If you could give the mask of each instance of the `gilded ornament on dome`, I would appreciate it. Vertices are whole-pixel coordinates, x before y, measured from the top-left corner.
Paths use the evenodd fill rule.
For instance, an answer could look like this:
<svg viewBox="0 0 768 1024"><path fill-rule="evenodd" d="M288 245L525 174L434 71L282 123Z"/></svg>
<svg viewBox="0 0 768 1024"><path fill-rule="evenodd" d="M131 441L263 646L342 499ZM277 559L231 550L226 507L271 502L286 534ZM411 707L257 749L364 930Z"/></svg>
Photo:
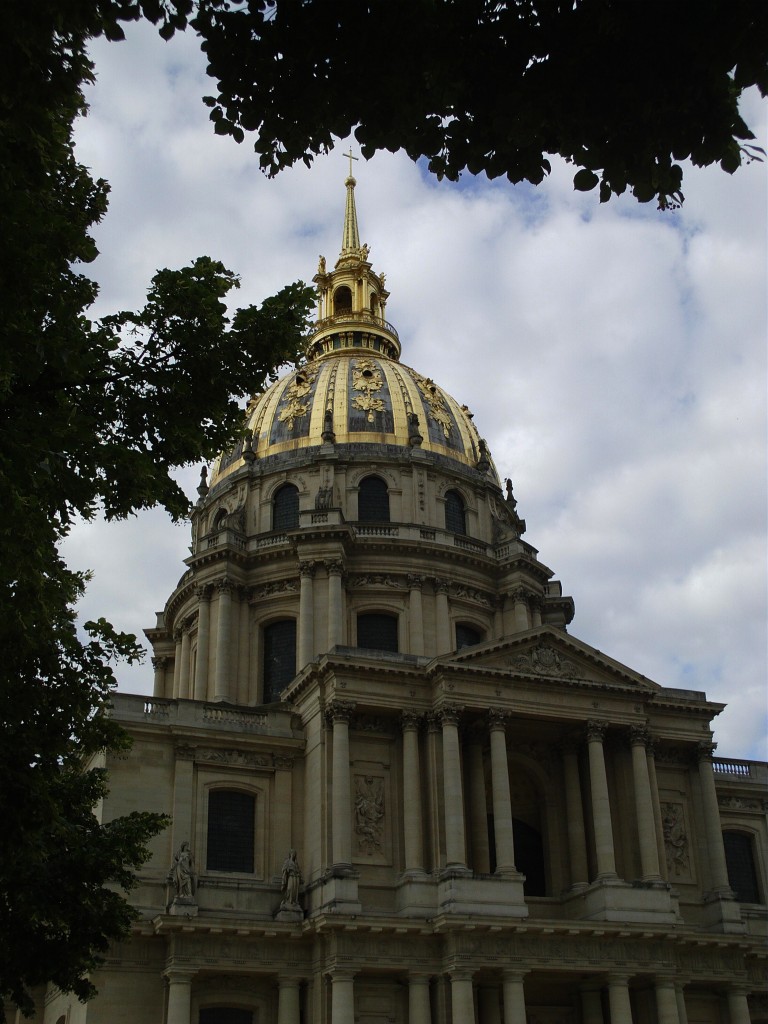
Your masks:
<svg viewBox="0 0 768 1024"><path fill-rule="evenodd" d="M433 381L429 378L425 378L414 372L413 377L429 409L429 413L432 418L441 428L446 439L450 439L453 432L453 424L451 416L446 406L443 396Z"/></svg>
<svg viewBox="0 0 768 1024"><path fill-rule="evenodd" d="M352 408L366 413L368 422L374 423L374 413L385 411L385 402L374 394L383 387L384 381L382 372L376 362L370 359L362 359L355 362L352 369L353 377L352 389L363 393L354 397L352 401Z"/></svg>
<svg viewBox="0 0 768 1024"><path fill-rule="evenodd" d="M297 374L286 389L284 398L285 404L278 417L279 421L287 424L289 430L293 429L296 420L306 415L310 408L310 404L304 401L310 393L318 371L305 368Z"/></svg>

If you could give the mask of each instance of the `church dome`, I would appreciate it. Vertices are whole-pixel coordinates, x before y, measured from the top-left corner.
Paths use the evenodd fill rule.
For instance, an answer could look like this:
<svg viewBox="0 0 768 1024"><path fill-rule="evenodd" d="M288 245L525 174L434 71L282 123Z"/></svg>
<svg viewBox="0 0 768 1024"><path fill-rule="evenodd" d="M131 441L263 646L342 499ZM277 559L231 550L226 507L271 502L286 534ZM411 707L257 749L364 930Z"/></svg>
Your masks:
<svg viewBox="0 0 768 1024"><path fill-rule="evenodd" d="M418 447L467 466L492 472L487 451L472 421L472 414L429 378L364 343L379 340L359 331L348 331L350 337L334 338L341 350L318 356L282 378L249 404L246 427L249 439L229 454L220 457L213 469L212 486L240 467L251 452L260 460L328 443L359 446L374 445L407 448Z"/></svg>
<svg viewBox="0 0 768 1024"><path fill-rule="evenodd" d="M246 439L215 461L210 484L213 488L249 461L271 460L325 445L351 446L350 450L361 455L375 445L379 454L398 455L398 450L420 448L436 458L487 474L496 485L500 484L484 443L472 421L472 414L432 380L400 362L400 340L394 327L384 317L387 297L384 275L375 273L369 261L369 247L359 242L354 196L355 178L346 179L347 196L342 249L333 271L327 272L325 258L321 256L314 280L318 290L318 319L308 340L306 362L251 400L246 411Z"/></svg>

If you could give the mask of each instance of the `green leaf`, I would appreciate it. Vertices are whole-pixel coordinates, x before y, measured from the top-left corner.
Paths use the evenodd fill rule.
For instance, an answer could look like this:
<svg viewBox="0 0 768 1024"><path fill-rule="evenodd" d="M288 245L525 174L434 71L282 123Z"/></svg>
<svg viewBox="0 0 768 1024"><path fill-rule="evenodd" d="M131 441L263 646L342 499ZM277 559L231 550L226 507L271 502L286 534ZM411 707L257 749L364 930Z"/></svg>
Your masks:
<svg viewBox="0 0 768 1024"><path fill-rule="evenodd" d="M598 175L585 167L578 171L574 177L574 189L580 191L586 192L595 188L599 181Z"/></svg>

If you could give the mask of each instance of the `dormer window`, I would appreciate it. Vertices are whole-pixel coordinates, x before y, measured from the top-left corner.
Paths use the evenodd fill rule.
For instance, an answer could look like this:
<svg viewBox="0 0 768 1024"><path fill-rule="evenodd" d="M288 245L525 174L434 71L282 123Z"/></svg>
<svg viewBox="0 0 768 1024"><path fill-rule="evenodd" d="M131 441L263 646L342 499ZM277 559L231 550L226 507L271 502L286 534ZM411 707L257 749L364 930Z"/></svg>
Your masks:
<svg viewBox="0 0 768 1024"><path fill-rule="evenodd" d="M462 496L456 490L449 490L445 496L445 514L446 530L455 534L466 535L466 523L465 506Z"/></svg>
<svg viewBox="0 0 768 1024"><path fill-rule="evenodd" d="M367 476L360 482L358 496L358 520L365 522L390 522L389 496L386 482L378 476Z"/></svg>
<svg viewBox="0 0 768 1024"><path fill-rule="evenodd" d="M352 312L352 294L350 288L346 286L340 286L334 293L333 299L334 311L334 315L344 314Z"/></svg>

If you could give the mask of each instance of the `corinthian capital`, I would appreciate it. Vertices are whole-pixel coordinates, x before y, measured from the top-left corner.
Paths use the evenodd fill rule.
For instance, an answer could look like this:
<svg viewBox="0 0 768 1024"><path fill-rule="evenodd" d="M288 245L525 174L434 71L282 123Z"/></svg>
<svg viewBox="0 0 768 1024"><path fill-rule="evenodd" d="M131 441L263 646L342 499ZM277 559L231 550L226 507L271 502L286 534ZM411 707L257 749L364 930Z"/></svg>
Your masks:
<svg viewBox="0 0 768 1024"><path fill-rule="evenodd" d="M603 742L607 726L607 723L601 721L591 720L587 722L586 731L588 741L594 741Z"/></svg>
<svg viewBox="0 0 768 1024"><path fill-rule="evenodd" d="M355 702L337 699L333 699L328 705L325 712L327 722L331 725L338 723L349 723L356 706Z"/></svg>
<svg viewBox="0 0 768 1024"><path fill-rule="evenodd" d="M437 710L437 716L442 726L451 725L458 726L462 712L464 710L462 706L453 704L445 704Z"/></svg>

